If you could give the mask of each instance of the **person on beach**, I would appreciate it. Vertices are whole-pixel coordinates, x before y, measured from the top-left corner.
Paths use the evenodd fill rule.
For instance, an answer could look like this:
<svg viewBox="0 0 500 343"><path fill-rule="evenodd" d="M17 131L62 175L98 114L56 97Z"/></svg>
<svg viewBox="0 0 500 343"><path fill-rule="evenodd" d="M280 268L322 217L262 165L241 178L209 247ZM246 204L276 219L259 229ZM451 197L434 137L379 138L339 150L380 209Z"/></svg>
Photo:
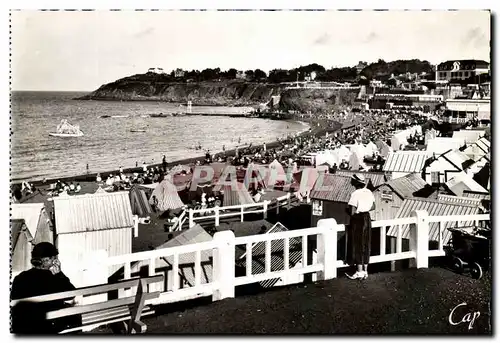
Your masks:
<svg viewBox="0 0 500 343"><path fill-rule="evenodd" d="M162 162L162 167L164 172L165 172L167 168L167 164L166 155L163 155Z"/></svg>
<svg viewBox="0 0 500 343"><path fill-rule="evenodd" d="M373 194L370 190L366 188L366 182L364 176L359 174L354 174L351 179L351 183L356 189L351 195L348 205L348 209L350 217L350 221L347 233L347 262L351 265L356 265L357 270L352 276L345 274L351 279L366 279L368 275L367 269L369 262L371 242L371 218L369 212L375 209L375 199Z"/></svg>

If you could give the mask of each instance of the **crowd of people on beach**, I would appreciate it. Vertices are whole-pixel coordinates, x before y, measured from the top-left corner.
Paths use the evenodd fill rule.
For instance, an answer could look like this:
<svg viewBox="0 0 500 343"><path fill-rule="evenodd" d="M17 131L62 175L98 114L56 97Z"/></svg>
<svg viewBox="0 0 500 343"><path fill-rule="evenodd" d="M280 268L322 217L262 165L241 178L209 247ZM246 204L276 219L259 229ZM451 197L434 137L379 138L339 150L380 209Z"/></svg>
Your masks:
<svg viewBox="0 0 500 343"><path fill-rule="evenodd" d="M312 161L302 158L306 154L327 150L333 150L349 144L364 144L381 140L390 146L390 139L395 130L401 130L414 125L424 125L428 120L414 112L394 110L354 112L345 110L327 114L318 114L310 122L310 129L300 134L291 134L283 138L278 138L276 144L250 145L236 149L234 153L230 153L224 149L220 152L213 154L207 149L204 159L199 159L187 170L176 171L176 173L192 173L195 167L199 165L209 165L214 162L223 163L240 168L246 168L251 163L266 165L276 160L285 168L311 165ZM152 184L161 182L167 174L171 174L165 154L160 165L148 165L145 160L140 167L138 161L133 172L125 172L121 166L117 173L107 175L105 179L98 173L95 180L105 191L117 191L130 189L134 184ZM52 191L53 195L66 194L78 194L81 189L80 184L72 182L62 182L58 181ZM330 172L351 168L348 160L343 160L329 168ZM383 161L375 152L372 157L372 170L381 170ZM22 185L25 192L32 192L30 184L26 183ZM410 137L409 143L417 143L422 137ZM259 198L260 191L253 190L252 196ZM344 124L343 128L339 130L339 123ZM207 200L208 204L216 201Z"/></svg>

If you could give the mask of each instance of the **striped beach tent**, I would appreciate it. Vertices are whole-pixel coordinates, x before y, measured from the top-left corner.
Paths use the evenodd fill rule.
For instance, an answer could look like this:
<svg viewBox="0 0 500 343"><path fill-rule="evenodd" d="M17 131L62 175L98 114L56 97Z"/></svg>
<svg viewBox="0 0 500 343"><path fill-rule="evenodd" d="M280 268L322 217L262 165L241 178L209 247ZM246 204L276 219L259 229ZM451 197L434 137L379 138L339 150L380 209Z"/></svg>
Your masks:
<svg viewBox="0 0 500 343"><path fill-rule="evenodd" d="M157 185L157 186L152 193L149 202L150 205L154 205L161 211L166 211L170 209L178 209L184 205L178 194L176 186L167 178Z"/></svg>

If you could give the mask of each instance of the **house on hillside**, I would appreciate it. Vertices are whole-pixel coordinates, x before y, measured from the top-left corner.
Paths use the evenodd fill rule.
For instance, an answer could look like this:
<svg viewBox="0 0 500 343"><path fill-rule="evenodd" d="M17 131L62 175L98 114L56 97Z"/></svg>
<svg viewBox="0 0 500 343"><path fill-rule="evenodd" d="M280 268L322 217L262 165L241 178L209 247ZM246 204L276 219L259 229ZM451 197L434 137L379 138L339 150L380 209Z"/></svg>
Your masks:
<svg viewBox="0 0 500 343"><path fill-rule="evenodd" d="M396 151L389 154L383 167L383 171L390 174L392 179L395 179L404 176L408 174L416 174L421 175L422 172L427 161L433 154L425 151Z"/></svg>
<svg viewBox="0 0 500 343"><path fill-rule="evenodd" d="M55 224L55 244L59 251L61 260L63 265L78 265L82 260L95 252L104 252L108 257L128 254L132 253L132 239L135 226L139 221L133 216L128 192L118 192L108 193L107 192L74 196L60 196L54 198ZM78 270L73 270L71 276L67 274L75 285L82 281ZM121 266L111 266L109 270L108 276L117 271Z"/></svg>
<svg viewBox="0 0 500 343"><path fill-rule="evenodd" d="M357 74L359 75L363 69L367 67L369 65L365 62L360 61L355 67L356 69Z"/></svg>
<svg viewBox="0 0 500 343"><path fill-rule="evenodd" d="M156 67L152 67L154 68L149 68L147 73L161 74L165 74L164 70L162 69L164 68Z"/></svg>
<svg viewBox="0 0 500 343"><path fill-rule="evenodd" d="M41 242L54 242L54 236L53 225L48 213L45 211L45 207L43 203L25 203L21 204L11 204L11 258L12 273L15 274L31 268L31 252L34 246Z"/></svg>
<svg viewBox="0 0 500 343"><path fill-rule="evenodd" d="M184 77L185 73L186 72L182 69L178 68L174 70L174 77L176 78L180 78Z"/></svg>
<svg viewBox="0 0 500 343"><path fill-rule="evenodd" d="M455 149L456 150L449 150L435 158L433 158L431 162L424 166L423 173L426 182L430 184L435 183L445 183L458 173L466 170L475 163L469 156L459 150Z"/></svg>
<svg viewBox="0 0 500 343"><path fill-rule="evenodd" d="M371 212L371 216L372 220L386 220L395 218L404 200L415 196L415 193L429 185L417 174L409 174L399 178L390 180L381 185L372 192L375 198L375 210Z"/></svg>

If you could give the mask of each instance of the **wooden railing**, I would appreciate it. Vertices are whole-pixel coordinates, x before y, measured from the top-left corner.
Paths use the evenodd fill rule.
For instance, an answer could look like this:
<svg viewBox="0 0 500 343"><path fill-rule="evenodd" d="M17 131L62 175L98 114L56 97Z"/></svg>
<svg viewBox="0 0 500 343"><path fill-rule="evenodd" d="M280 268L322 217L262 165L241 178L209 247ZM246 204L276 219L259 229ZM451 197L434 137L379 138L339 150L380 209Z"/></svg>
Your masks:
<svg viewBox="0 0 500 343"><path fill-rule="evenodd" d="M239 217L242 223L244 220L244 216L248 214L255 214L262 213L264 219L266 219L269 212L274 209L278 215L280 213L280 209L285 207L289 209L294 203L310 200L307 198L300 199L288 192L287 194L277 198L272 201L265 201L258 203L220 207L216 207L200 209L191 209L183 211L178 220L170 227L170 231L181 231L186 220L189 220L189 227L194 226L196 222L208 219L213 219L215 222L215 226L219 226L222 218Z"/></svg>
<svg viewBox="0 0 500 343"><path fill-rule="evenodd" d="M123 266L123 278L128 279L135 276L142 267L147 267L148 277L165 272L167 283L156 289L162 293L156 303L171 303L203 296L211 296L214 301L234 296L236 286L245 285L272 279L297 279L292 277L314 272L317 280L327 280L337 277L337 269L345 266L344 262L337 259L338 233L345 230L344 225L338 225L334 219L321 219L317 227L304 229L241 237L236 238L233 232L229 230L215 233L212 241L112 257L108 258L100 267ZM390 262L409 258L417 268L427 268L430 257L444 255L442 236L447 226L459 226L463 223L476 223L490 221L490 214L441 216L428 216L427 211L414 211L411 217L389 220L372 221L373 228L380 227L380 246L379 255L371 256L370 263ZM264 254L264 272L252 275L252 251L258 243L265 245ZM302 263L295 267L290 265L290 239L301 238ZM235 276L235 246L244 246L246 267L245 276ZM276 241L282 241L283 269L273 270L272 258L276 252L271 252ZM439 223L438 248L434 250L429 250L429 223ZM387 251L386 243L387 229L397 227L395 251ZM194 282L189 285L182 284L183 269L187 265L194 275ZM409 225L409 251L403 251L403 227ZM308 237L316 241L316 250L312 260L308 261ZM208 281L202 283L202 278L207 276L207 265L213 270ZM212 258L202 261L202 252L207 252ZM133 292L125 290L119 297L124 297ZM162 271L159 265L160 261L166 267ZM186 258L185 254L190 254L190 258Z"/></svg>

